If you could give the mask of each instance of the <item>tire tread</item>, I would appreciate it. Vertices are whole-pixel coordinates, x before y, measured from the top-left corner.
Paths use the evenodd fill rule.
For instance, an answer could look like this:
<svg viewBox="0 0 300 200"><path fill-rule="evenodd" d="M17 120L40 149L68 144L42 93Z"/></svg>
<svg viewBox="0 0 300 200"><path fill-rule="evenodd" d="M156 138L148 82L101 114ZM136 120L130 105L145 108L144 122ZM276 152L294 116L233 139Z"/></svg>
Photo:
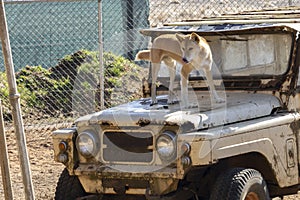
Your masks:
<svg viewBox="0 0 300 200"><path fill-rule="evenodd" d="M255 179L261 186L266 188L266 184L262 177L262 176L258 171L253 169L237 168L233 168L218 177L211 193L210 200L217 200L221 199L228 200L240 200L241 197L249 180L251 180ZM262 198L266 199L270 199L267 197L268 193L267 189L264 193L264 195L261 191L260 195L265 197Z"/></svg>
<svg viewBox="0 0 300 200"><path fill-rule="evenodd" d="M80 182L76 176L70 176L67 169L65 168L61 174L58 181L56 188L55 195L55 200L73 200L77 198L77 197L81 197L85 195L87 195L86 194Z"/></svg>

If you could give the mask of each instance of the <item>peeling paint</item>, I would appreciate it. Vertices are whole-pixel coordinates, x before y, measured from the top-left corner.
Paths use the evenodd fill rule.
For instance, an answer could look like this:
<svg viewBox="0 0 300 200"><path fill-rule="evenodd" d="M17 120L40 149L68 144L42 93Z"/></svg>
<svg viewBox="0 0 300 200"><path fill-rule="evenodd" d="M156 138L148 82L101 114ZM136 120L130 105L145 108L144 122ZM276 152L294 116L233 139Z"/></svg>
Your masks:
<svg viewBox="0 0 300 200"><path fill-rule="evenodd" d="M88 116L78 119L76 123L85 124L89 124L91 120L93 125L96 122L101 125L110 126L138 126L142 127L150 125L158 125L179 126L184 131L189 131L197 129L204 129L210 127L214 127L222 125L225 123L231 123L264 116L270 115L274 108L281 108L281 102L275 96L263 94L254 94L240 93L242 94L227 92L226 104L217 105L215 108L210 101L202 102L201 108L193 108L185 110L180 110L178 105L171 105L167 108L163 108L164 104L163 103L159 104L154 107L150 107L150 101L141 100L122 105ZM167 98L166 96L158 96L162 100L158 102L166 102ZM200 95L204 95L203 90ZM208 92L205 93L209 96Z"/></svg>

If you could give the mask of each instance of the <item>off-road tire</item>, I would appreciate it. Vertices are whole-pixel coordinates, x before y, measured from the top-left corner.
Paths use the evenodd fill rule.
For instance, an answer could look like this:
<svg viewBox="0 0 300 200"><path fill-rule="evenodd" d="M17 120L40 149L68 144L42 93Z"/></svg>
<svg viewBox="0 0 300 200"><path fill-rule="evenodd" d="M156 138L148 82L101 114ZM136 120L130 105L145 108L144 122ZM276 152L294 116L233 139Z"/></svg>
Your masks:
<svg viewBox="0 0 300 200"><path fill-rule="evenodd" d="M67 169L64 169L61 174L56 187L55 198L55 200L75 200L76 198L86 196L87 194L84 190L80 182L76 176L70 176Z"/></svg>
<svg viewBox="0 0 300 200"><path fill-rule="evenodd" d="M234 168L220 175L217 179L211 193L210 200L221 200L219 199L228 200L270 200L268 190L265 182L262 176L257 170L251 169L238 168Z"/></svg>

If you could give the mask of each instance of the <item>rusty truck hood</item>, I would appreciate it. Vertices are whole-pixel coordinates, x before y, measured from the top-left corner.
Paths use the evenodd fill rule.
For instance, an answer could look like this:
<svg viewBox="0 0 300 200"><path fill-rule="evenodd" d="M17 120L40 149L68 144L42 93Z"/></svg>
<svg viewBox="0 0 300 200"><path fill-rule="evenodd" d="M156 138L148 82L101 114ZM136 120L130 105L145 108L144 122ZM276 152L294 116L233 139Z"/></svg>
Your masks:
<svg viewBox="0 0 300 200"><path fill-rule="evenodd" d="M225 124L237 122L270 115L274 110L281 107L280 101L274 96L265 94L229 93L226 94L226 103L217 104L212 102L209 98L205 98L207 94L203 94L198 98L199 102L198 105L187 109L181 109L180 104L168 105L167 102L167 96L159 96L157 105L150 106L151 100L148 98L142 99L118 106L79 118L75 122L77 126L83 126L92 124L96 124L116 126L120 127L133 126L162 125L176 125L180 126L182 130L187 131L198 129L203 129L213 127L221 126Z"/></svg>

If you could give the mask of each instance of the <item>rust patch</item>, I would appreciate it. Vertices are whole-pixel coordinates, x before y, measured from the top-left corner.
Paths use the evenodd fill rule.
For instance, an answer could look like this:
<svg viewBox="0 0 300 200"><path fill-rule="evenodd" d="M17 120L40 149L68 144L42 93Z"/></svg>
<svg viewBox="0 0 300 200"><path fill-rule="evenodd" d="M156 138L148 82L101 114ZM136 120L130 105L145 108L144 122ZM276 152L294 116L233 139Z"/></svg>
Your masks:
<svg viewBox="0 0 300 200"><path fill-rule="evenodd" d="M296 121L292 123L291 122L290 127L294 134L298 133L298 132L300 128L300 122L298 121Z"/></svg>
<svg viewBox="0 0 300 200"><path fill-rule="evenodd" d="M104 120L99 122L100 125L109 126L113 126L113 123L110 121L106 121Z"/></svg>
<svg viewBox="0 0 300 200"><path fill-rule="evenodd" d="M179 126L183 133L184 132L185 132L193 130L197 127L194 126L196 125L192 123L193 122L187 121L186 121L182 123L181 122L179 123L167 121L164 124L164 125L169 126Z"/></svg>
<svg viewBox="0 0 300 200"><path fill-rule="evenodd" d="M152 122L148 119L140 118L136 124L140 126L140 127L144 127L150 124Z"/></svg>
<svg viewBox="0 0 300 200"><path fill-rule="evenodd" d="M164 125L169 126L175 126L179 125L175 122L166 121L165 120Z"/></svg>
<svg viewBox="0 0 300 200"><path fill-rule="evenodd" d="M275 88L279 89L281 84L282 83L278 80L271 80L265 84L261 85L261 88L265 89L268 88Z"/></svg>

